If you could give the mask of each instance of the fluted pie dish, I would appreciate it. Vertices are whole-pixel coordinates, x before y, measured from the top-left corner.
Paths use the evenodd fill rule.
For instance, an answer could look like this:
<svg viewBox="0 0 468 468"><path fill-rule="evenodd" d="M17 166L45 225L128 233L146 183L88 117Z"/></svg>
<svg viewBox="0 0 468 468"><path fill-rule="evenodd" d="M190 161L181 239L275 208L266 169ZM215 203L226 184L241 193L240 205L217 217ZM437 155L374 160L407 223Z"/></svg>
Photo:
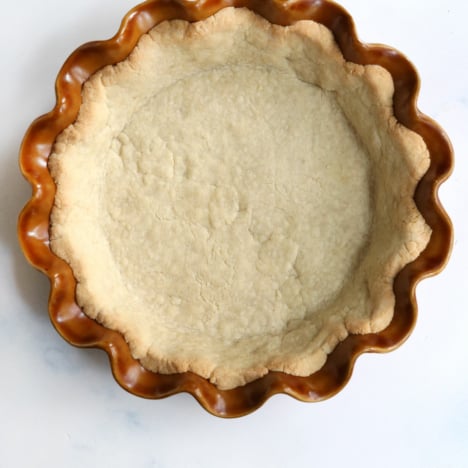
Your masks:
<svg viewBox="0 0 468 468"><path fill-rule="evenodd" d="M451 148L441 129L416 109L418 78L410 62L390 48L360 44L348 13L330 2L216 2L148 1L128 13L114 39L82 45L65 63L57 78L57 107L31 124L21 149L21 169L34 188L33 196L19 217L19 237L28 260L51 278L50 315L57 330L74 345L100 347L108 352L115 378L127 391L152 399L187 390L212 414L236 417L253 410L273 394L281 391L306 401L320 400L336 393L348 381L355 358L364 351L389 351L405 340L414 325L416 314L414 291L417 280L442 268L451 245L451 224L437 200L437 189L451 169Z"/></svg>

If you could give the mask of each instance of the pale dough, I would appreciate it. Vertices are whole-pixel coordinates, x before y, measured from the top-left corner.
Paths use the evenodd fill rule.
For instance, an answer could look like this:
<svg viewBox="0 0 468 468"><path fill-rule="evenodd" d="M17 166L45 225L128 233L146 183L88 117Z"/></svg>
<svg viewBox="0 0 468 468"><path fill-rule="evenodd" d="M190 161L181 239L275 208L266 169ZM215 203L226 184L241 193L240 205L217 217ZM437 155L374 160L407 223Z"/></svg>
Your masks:
<svg viewBox="0 0 468 468"><path fill-rule="evenodd" d="M247 10L229 8L202 22L191 24L181 21L164 22L146 34L126 61L95 73L84 86L82 106L77 121L59 136L48 164L57 185L51 232L51 248L71 265L78 283L76 296L87 315L124 334L133 354L146 368L163 373L194 371L224 389L236 387L274 370L307 376L319 369L335 345L350 333L377 332L393 318L393 277L404 265L416 258L427 243L431 232L413 203L413 190L430 163L427 148L420 137L396 122L392 112L393 81L381 67L346 63L326 28L308 20L289 27L274 26Z"/></svg>

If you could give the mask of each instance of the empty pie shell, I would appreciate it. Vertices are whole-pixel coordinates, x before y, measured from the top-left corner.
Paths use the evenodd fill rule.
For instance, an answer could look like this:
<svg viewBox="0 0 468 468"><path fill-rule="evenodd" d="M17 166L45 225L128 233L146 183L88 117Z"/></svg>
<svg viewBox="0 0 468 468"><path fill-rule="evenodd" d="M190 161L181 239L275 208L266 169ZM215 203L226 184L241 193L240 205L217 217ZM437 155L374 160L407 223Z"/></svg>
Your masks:
<svg viewBox="0 0 468 468"><path fill-rule="evenodd" d="M127 14L118 33L111 40L85 44L71 55L59 73L56 84L57 104L50 113L37 119L27 132L21 149L20 160L22 172L33 187L33 196L20 215L18 230L21 244L28 260L51 279L49 313L54 326L65 339L76 346L103 348L109 355L114 376L121 386L135 395L150 398L159 398L183 391L191 393L207 410L216 415L228 417L240 416L253 410L275 393L286 393L305 401L317 401L331 396L341 389L350 377L355 358L363 352L380 352L393 350L407 338L416 320L415 286L420 279L441 270L446 261L450 250L452 235L450 222L438 201L437 189L450 172L452 163L451 146L441 129L432 121L417 110L416 103L419 81L413 66L399 53L386 47L365 45L358 42L351 17L341 7L329 2L230 1L216 2L169 2L149 1L136 7ZM272 371L249 383L227 390L222 390L207 379L190 372L164 374L149 371L133 358L127 343L122 335L101 325L87 316L77 304L75 278L70 266L50 249L51 215L57 191L47 164L59 134L75 121L80 110L83 84L96 72L106 66L119 63L131 53L141 36L163 21L177 19L193 22L206 19L225 7L246 7L272 23L283 26L293 24L300 20L312 20L330 29L346 61L361 65L380 65L390 73L394 85L393 108L397 121L423 138L429 152L430 165L414 192L414 202L431 230L430 240L418 258L407 265L398 273L393 282L395 301L393 317L385 330L375 333L351 334L337 345L319 370L306 377Z"/></svg>

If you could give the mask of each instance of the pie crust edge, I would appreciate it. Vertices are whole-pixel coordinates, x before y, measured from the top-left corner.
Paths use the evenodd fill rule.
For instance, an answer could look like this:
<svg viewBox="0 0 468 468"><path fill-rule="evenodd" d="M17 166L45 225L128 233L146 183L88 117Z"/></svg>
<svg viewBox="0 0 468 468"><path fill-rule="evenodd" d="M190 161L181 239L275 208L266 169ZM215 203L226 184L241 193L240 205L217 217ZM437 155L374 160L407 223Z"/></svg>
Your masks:
<svg viewBox="0 0 468 468"><path fill-rule="evenodd" d="M274 360L266 365L251 366L240 373L237 369L213 368L213 365L202 360L189 362L185 360L167 362L164 357L153 354L146 356L139 355L138 337L124 332L133 354L137 356L145 367L157 372L168 373L183 372L189 370L209 379L221 388L230 388L241 385L260 377L270 370L277 370L296 375L309 375L320 368L333 348L350 333L371 333L381 331L391 321L394 306L393 279L402 268L417 257L427 244L430 236L430 230L414 204L412 195L418 182L427 169L429 161L427 148L420 137L399 124L389 112L393 91L387 72L379 67L373 66L363 67L348 64L354 72L364 75L369 88L385 103L380 109L392 130L392 144L408 149L414 158L405 160L405 167L410 171L405 175L406 183L402 188L408 203L403 206L398 204L393 207L396 217L407 221L401 225L400 242L402 246L395 256L381 266L380 275L369 287L372 306L371 318L363 320L356 318L339 323L334 323L322 329L318 337L320 344L315 350L300 357L296 356ZM86 272L80 272L79 259L74 258L56 234L54 226L61 225L61 215L59 207L67 205L60 189L57 193L55 208L52 214L51 247L61 257L71 264L78 281L82 275L86 277ZM307 37L321 40L325 48L335 55L337 61L343 60L330 35L324 27L304 20L288 28ZM269 34L284 34L279 26L273 27L267 22L250 12L230 9L221 12L224 21L235 25L237 21L252 21L256 27L268 29ZM57 140L55 151L50 157L49 166L54 179L63 181L59 156L64 147L74 143L74 131L65 131ZM92 309L93 298L88 298L77 292L78 301L87 314L113 329L122 330L113 320ZM187 30L197 28L194 40L201 34L211 35L210 25L214 22L210 19L204 22L186 26ZM82 106L80 121L91 126L95 115L86 115L86 106ZM88 92L93 92L93 77L87 83ZM102 73L113 73L112 68L107 68ZM180 21L176 27L180 29Z"/></svg>

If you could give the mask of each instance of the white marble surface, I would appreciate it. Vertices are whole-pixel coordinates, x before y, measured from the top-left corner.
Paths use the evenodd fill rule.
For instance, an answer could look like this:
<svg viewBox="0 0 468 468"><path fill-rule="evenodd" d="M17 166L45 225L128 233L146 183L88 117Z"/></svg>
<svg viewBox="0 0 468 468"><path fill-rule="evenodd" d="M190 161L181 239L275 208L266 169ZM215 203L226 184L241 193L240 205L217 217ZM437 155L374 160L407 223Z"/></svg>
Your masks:
<svg viewBox="0 0 468 468"><path fill-rule="evenodd" d="M420 315L414 334L399 350L387 355L366 355L359 359L351 382L338 396L319 404L303 404L283 395L272 398L255 414L236 420L222 420L209 415L187 394L158 401L145 401L123 392L112 379L105 355L100 351L75 349L63 341L50 325L47 314L48 282L25 262L16 242L16 216L31 192L17 170L17 151L24 132L32 119L54 106L53 82L57 71L69 53L83 42L113 35L123 14L133 5L133 0L81 0L77 2L23 0L2 5L0 96L1 100L0 125L0 467L7 467L261 467L314 466L407 467L468 467L468 273L468 223L466 213L468 194L468 3L463 0L442 1L392 0L342 0L342 4L353 14L362 40L391 44L412 59L422 75L420 108L441 123L451 138L457 155L455 172L439 193L454 222L457 234L451 261L443 273L422 283L418 288Z"/></svg>

